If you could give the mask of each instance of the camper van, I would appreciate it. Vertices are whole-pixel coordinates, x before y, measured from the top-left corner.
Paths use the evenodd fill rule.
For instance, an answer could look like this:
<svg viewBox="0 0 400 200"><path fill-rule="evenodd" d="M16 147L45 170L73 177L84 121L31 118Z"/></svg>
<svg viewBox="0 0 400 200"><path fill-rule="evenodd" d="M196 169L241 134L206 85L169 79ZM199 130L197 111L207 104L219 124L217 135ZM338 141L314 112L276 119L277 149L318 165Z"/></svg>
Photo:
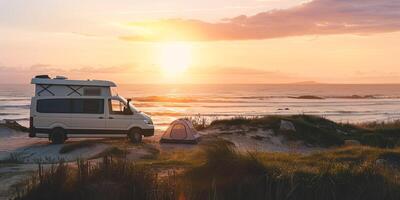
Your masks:
<svg viewBox="0 0 400 200"><path fill-rule="evenodd" d="M133 105L130 99L126 99L120 96L113 96L111 92L111 87L116 87L116 84L110 81L96 80L69 80L65 77L59 76L53 79L46 75L40 75L32 79L31 83L35 85L35 95L31 98L30 119L30 137L48 138L53 144L60 144L69 138L95 138L118 137L128 137L132 142L136 143L141 142L143 136L148 137L154 135L154 126L151 118L147 115L137 110Z"/></svg>

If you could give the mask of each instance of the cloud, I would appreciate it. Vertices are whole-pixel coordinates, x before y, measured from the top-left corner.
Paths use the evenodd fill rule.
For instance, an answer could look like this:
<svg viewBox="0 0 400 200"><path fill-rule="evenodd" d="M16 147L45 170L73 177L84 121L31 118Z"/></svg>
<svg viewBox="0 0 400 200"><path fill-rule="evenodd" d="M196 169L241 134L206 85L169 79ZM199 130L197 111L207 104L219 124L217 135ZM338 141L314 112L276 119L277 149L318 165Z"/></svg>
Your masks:
<svg viewBox="0 0 400 200"><path fill-rule="evenodd" d="M37 64L30 66L28 70L31 72L50 73L63 73L67 71L63 69L62 68L53 66L48 64ZM24 69L21 70L24 71Z"/></svg>
<svg viewBox="0 0 400 200"><path fill-rule="evenodd" d="M217 75L253 75L261 76L270 75L277 76L281 76L285 75L278 71L270 71L259 69L240 67L226 67L215 66L211 67L203 68L198 67L190 68L188 69L188 73L192 74L196 74Z"/></svg>
<svg viewBox="0 0 400 200"><path fill-rule="evenodd" d="M120 39L130 41L207 41L230 40L252 40L305 35L346 34L368 34L386 32L400 31L400 0L314 0L289 9L275 10L264 12L251 16L242 15L232 18L225 19L220 22L215 23L211 23L198 20L182 19L169 19L154 21L138 22L134 22L127 24L134 30L134 34L130 35L120 36Z"/></svg>
<svg viewBox="0 0 400 200"><path fill-rule="evenodd" d="M75 73L82 74L119 74L142 73L153 73L158 70L150 67L141 67L135 64L127 64L112 66L92 66L72 67L58 66L47 64L36 64L26 67L22 67L12 66L14 67L4 66L0 65L0 72L17 73L22 73L27 74L25 73L42 74L54 74L59 75Z"/></svg>

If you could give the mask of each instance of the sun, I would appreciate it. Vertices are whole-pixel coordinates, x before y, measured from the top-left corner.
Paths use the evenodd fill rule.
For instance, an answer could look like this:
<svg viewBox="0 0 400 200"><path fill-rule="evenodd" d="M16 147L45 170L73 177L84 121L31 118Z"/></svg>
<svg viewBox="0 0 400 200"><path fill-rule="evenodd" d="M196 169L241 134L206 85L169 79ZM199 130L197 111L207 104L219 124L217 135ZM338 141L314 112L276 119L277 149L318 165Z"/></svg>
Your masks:
<svg viewBox="0 0 400 200"><path fill-rule="evenodd" d="M192 59L192 49L190 45L186 43L164 43L160 45L160 52L159 65L165 75L175 77L183 73L186 69L190 67Z"/></svg>

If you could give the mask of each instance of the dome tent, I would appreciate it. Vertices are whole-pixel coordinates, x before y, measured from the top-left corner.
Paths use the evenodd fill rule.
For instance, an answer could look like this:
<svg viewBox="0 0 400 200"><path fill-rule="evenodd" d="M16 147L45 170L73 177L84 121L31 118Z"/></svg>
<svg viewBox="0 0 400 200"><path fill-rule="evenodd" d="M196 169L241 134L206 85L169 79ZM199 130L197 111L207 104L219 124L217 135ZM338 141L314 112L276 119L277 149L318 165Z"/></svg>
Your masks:
<svg viewBox="0 0 400 200"><path fill-rule="evenodd" d="M185 119L179 119L172 122L167 130L166 130L161 138L160 142L163 143L183 143L196 144L200 138L200 134L195 130L192 124L189 120Z"/></svg>

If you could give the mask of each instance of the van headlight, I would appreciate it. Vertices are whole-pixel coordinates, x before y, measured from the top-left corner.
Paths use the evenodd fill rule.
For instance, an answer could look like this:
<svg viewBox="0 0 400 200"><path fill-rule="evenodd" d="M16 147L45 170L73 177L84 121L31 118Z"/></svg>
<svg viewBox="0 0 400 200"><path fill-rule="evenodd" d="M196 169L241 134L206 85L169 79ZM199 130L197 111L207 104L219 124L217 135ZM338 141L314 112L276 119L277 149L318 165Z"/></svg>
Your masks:
<svg viewBox="0 0 400 200"><path fill-rule="evenodd" d="M146 119L144 120L145 124L152 125L153 125L153 121L152 120L148 120Z"/></svg>

